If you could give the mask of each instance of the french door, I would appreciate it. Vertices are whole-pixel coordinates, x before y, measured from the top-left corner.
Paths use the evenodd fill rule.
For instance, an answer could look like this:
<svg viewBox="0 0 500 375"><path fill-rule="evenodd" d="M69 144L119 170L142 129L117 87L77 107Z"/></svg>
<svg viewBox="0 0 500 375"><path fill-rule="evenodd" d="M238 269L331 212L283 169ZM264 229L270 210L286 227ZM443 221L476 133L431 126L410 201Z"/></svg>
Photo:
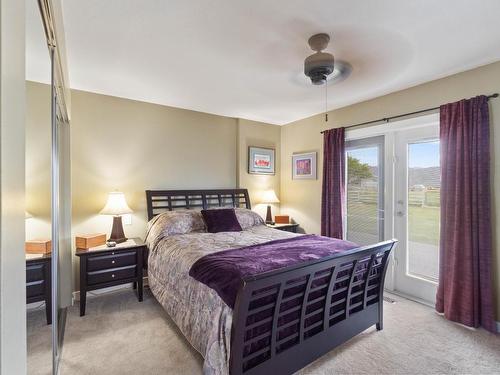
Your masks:
<svg viewBox="0 0 500 375"><path fill-rule="evenodd" d="M438 279L439 259L440 203L440 174L439 127L436 118L431 121L414 120L409 124L404 122L377 129L360 129L349 132L346 144L346 176L347 208L345 238L361 245L373 243L387 239L396 238L399 242L393 254L392 264L387 273L386 287L401 294L433 304L435 300Z"/></svg>
<svg viewBox="0 0 500 375"><path fill-rule="evenodd" d="M395 290L430 303L435 302L439 265L440 204L440 159L438 126L433 126L395 132L395 200L394 233L399 242L395 252L394 283Z"/></svg>

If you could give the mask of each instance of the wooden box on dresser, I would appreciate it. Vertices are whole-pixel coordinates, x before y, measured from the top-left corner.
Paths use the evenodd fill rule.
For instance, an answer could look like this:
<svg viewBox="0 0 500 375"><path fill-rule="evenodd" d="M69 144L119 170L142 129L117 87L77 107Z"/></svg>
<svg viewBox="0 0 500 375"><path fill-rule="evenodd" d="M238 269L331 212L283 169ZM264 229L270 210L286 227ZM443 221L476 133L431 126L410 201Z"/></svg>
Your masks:
<svg viewBox="0 0 500 375"><path fill-rule="evenodd" d="M146 246L142 240L138 238L133 238L114 247L100 246L86 250L82 249L77 249L76 254L80 259L80 316L84 316L86 307L86 292L128 283L132 283L137 292L139 302L143 301L143 272L144 254L146 250Z"/></svg>

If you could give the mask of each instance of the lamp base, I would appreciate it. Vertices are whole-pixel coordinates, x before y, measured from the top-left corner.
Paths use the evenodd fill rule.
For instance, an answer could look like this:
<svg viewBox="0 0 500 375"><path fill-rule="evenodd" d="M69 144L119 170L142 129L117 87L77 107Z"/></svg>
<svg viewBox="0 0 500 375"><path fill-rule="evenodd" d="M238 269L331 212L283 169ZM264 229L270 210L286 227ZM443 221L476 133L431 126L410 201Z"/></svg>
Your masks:
<svg viewBox="0 0 500 375"><path fill-rule="evenodd" d="M111 235L110 234L109 240L118 243L122 243L126 241L127 241L127 239L124 234L122 221L122 217L120 216L114 216L113 219L113 223Z"/></svg>
<svg viewBox="0 0 500 375"><path fill-rule="evenodd" d="M265 223L268 224L274 225L275 224L273 220L272 219L271 207L269 204L267 207L267 211L266 216Z"/></svg>

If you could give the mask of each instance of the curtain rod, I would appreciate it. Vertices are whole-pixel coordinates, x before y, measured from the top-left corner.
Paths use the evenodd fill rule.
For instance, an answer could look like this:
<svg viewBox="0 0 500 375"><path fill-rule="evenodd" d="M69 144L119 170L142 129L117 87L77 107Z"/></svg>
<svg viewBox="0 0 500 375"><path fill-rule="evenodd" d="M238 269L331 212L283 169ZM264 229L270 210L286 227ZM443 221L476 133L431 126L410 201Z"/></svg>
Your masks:
<svg viewBox="0 0 500 375"><path fill-rule="evenodd" d="M361 126L379 122L383 122L387 123L391 120L395 119L412 115L414 115L431 111L436 110L440 108L440 106L436 107L435 107L407 113L388 117L355 124L350 125L343 127L345 128L349 128ZM499 93L494 93L494 94L487 96L487 99L495 98L499 97ZM326 130L324 130L319 133L323 134Z"/></svg>

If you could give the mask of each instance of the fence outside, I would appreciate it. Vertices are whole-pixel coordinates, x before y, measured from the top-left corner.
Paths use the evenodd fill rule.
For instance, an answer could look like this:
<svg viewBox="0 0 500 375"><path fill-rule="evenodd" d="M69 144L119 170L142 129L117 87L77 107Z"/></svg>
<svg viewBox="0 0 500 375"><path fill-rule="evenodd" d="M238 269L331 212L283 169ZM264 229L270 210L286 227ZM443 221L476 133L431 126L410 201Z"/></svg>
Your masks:
<svg viewBox="0 0 500 375"><path fill-rule="evenodd" d="M429 207L440 207L440 189L427 189L420 191L409 191L408 198L408 203L410 206ZM371 204L377 204L378 200L378 191L375 189L361 188L352 186L348 186L348 202L355 202Z"/></svg>

